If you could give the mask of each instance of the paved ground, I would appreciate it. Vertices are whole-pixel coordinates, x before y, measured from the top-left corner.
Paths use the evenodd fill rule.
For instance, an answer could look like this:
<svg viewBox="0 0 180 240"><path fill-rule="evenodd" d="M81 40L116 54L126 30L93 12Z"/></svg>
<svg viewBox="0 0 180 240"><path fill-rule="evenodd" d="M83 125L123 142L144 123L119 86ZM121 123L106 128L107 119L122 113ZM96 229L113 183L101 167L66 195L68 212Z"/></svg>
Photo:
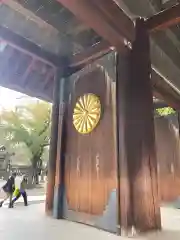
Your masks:
<svg viewBox="0 0 180 240"><path fill-rule="evenodd" d="M5 205L0 210L0 240L16 240L14 239L23 240L50 240L48 239L57 240L71 240L69 239L76 240L102 240L126 240L130 238L124 238L90 227L80 224L70 222L66 221L55 220L45 216L44 211L44 203L45 197L43 188L36 188L28 191L28 198L30 206L26 207L23 206L23 199L20 199L18 203L16 204L14 209L7 209L8 203L3 204ZM161 211L163 231L159 233L148 234L148 235L135 238L137 240L180 240L180 210L173 208L174 207L180 207L180 198L170 206L162 207ZM0 198L1 200L1 193Z"/></svg>
<svg viewBox="0 0 180 240"><path fill-rule="evenodd" d="M21 240L47 240L51 239L54 240L58 239L65 240L85 240L83 239L90 240L118 240L116 239L122 240L129 239L127 238L122 238L118 236L102 231L96 229L91 227L66 221L55 220L45 216L44 213L44 204L40 203L34 204L27 207L17 206L13 209L9 209L5 208L0 209L0 239L5 240L12 240L16 239ZM150 234L147 236L136 238L134 239L153 240L180 240L180 210L176 210L169 208L163 208L162 211L163 222L163 226L165 230L162 233Z"/></svg>

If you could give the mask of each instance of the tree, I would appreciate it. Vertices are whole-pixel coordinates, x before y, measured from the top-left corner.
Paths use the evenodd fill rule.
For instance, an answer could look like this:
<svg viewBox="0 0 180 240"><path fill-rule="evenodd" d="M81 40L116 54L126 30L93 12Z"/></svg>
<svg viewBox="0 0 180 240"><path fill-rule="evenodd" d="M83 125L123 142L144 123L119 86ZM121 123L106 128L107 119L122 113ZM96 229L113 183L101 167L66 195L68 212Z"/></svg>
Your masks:
<svg viewBox="0 0 180 240"><path fill-rule="evenodd" d="M38 173L42 165L42 157L45 148L49 145L50 127L51 105L41 101L34 103L29 103L22 106L18 106L13 110L3 110L0 114L0 134L4 137L4 141L8 143L15 148L20 145L25 145L29 151L31 157L30 158L33 169L34 175L37 181Z"/></svg>
<svg viewBox="0 0 180 240"><path fill-rule="evenodd" d="M173 114L175 114L175 110L173 108L169 107L163 107L165 108L160 108L156 109L156 111L159 116L165 116Z"/></svg>

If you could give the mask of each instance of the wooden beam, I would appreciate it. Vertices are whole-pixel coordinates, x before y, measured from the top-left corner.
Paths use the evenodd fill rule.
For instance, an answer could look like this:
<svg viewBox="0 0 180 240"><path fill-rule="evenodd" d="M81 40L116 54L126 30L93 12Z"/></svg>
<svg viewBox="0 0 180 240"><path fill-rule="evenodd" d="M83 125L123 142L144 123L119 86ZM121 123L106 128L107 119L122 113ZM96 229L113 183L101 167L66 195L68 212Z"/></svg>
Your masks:
<svg viewBox="0 0 180 240"><path fill-rule="evenodd" d="M54 195L54 196L53 216L57 219L62 218L62 210L63 206L62 197L60 202L60 196L62 196L62 186L64 178L62 180L61 178L63 174L64 176L64 169L62 166L63 151L63 141L64 133L65 127L64 129L65 107L64 97L65 87L66 83L64 78L62 78L60 82L60 86L59 97L60 98L59 103L59 111L58 124L58 128L55 130L58 132L57 143L58 149L57 147L56 162L56 171L55 176Z"/></svg>
<svg viewBox="0 0 180 240"><path fill-rule="evenodd" d="M27 39L21 36L7 28L3 26L0 26L0 39L4 40L5 42L14 48L17 49L22 52L36 58L49 65L54 66L61 66L62 62L62 59L59 57L46 51L39 46Z"/></svg>
<svg viewBox="0 0 180 240"><path fill-rule="evenodd" d="M123 51L124 45L125 40L132 41L134 38L134 26L132 21L128 17L117 5L114 1L110 0L90 0L92 1L86 0L56 0L60 3L67 8L81 20L96 31L96 32L111 44L111 45L116 47L119 51Z"/></svg>
<svg viewBox="0 0 180 240"><path fill-rule="evenodd" d="M157 162L155 148L154 123L153 120L153 98L150 77L151 66L150 63L150 48L148 32L145 29L143 20L136 20L136 38L132 45L132 51L123 55L118 55L117 72L117 109L118 143L118 166L120 174L119 179L120 184L119 193L120 198L119 209L121 233L127 235L130 230L131 232L133 227L138 232L160 229L160 208L158 200L158 195Z"/></svg>
<svg viewBox="0 0 180 240"><path fill-rule="evenodd" d="M179 112L180 108L180 101L175 100L170 94L163 90L159 88L155 88L157 89L153 89L153 92L154 96L166 102L168 106L173 107L171 108L178 110Z"/></svg>
<svg viewBox="0 0 180 240"><path fill-rule="evenodd" d="M169 105L162 100L157 99L153 100L153 103L154 109L168 107L168 106Z"/></svg>
<svg viewBox="0 0 180 240"><path fill-rule="evenodd" d="M78 54L73 56L71 60L70 67L70 71L75 71L80 69L98 58L111 51L110 46L114 46L118 47L120 43L120 49L124 44L124 37L131 41L133 40L134 36L134 29L133 24L129 18L125 15L123 11L119 9L117 5L110 0L105 1L101 0L100 1L76 0L57 0L67 7L79 17L91 26L109 42L109 47L107 42L103 42L93 46L84 52ZM37 58L46 63L53 66L59 66L61 62L61 58L55 55L49 53L45 51L40 47L28 40L19 35L4 27L0 26L0 37L10 45L19 50L25 53ZM97 24L96 20L100 20ZM118 34L119 38L116 38Z"/></svg>
<svg viewBox="0 0 180 240"><path fill-rule="evenodd" d="M154 109L164 108L169 107L166 103L155 103L154 105Z"/></svg>
<svg viewBox="0 0 180 240"><path fill-rule="evenodd" d="M160 12L157 14L147 19L145 23L146 28L151 32L159 30L161 30L165 29L169 27L177 24L180 23L180 3L177 4L170 8Z"/></svg>
<svg viewBox="0 0 180 240"><path fill-rule="evenodd" d="M28 85L27 79L32 70L33 66L35 65L36 61L34 58L32 58L30 63L26 70L22 76L20 82L25 89L26 87L27 83Z"/></svg>
<svg viewBox="0 0 180 240"><path fill-rule="evenodd" d="M175 93L175 91L172 87L168 85L169 84L164 82L164 84L162 88L161 84L163 81L163 77L158 74L155 70L152 70L152 75L151 79L153 91L154 96L159 99L163 101L169 106L175 109L180 110L180 97L176 91Z"/></svg>
<svg viewBox="0 0 180 240"><path fill-rule="evenodd" d="M178 125L179 135L179 139L180 137L180 114L179 110L177 114L178 118Z"/></svg>
<svg viewBox="0 0 180 240"><path fill-rule="evenodd" d="M34 22L38 24L42 27L42 25L45 31L49 29L50 29L50 31L58 32L58 30L54 27L52 26L43 19L42 19L36 15L38 14L33 13L33 11L29 10L30 9L24 7L24 4L26 7L28 3L23 2L19 3L18 4L18 0L0 0L0 2L7 6L11 9L15 11L16 12L20 13L20 14L25 16L25 17L29 16L27 17L32 20Z"/></svg>
<svg viewBox="0 0 180 240"><path fill-rule="evenodd" d="M70 66L71 68L76 67L82 68L86 65L91 63L99 58L103 57L106 53L107 54L112 51L112 49L110 45L107 41L104 41L100 42L87 49L84 51L74 55L71 60Z"/></svg>
<svg viewBox="0 0 180 240"><path fill-rule="evenodd" d="M44 91L46 89L48 84L51 84L50 79L53 78L53 77L55 73L53 70L52 68L52 70L48 72L44 81L43 86Z"/></svg>
<svg viewBox="0 0 180 240"><path fill-rule="evenodd" d="M103 55L110 53L113 49L107 41L103 41L95 45L88 49L84 52L79 53L73 56L71 61L70 66L71 67L73 68L78 67L78 70L82 69L84 67L99 58L103 57ZM162 95L162 89L161 92L160 99L164 100L170 106L177 109L180 109L180 102L171 96L171 94L163 91L164 97ZM160 77L162 82L163 81L162 77L153 69L152 70L152 81L154 85L157 82L159 82ZM161 90L160 89L159 87L157 91L157 87L153 86L154 95L157 96L157 92Z"/></svg>
<svg viewBox="0 0 180 240"><path fill-rule="evenodd" d="M57 147L58 132L59 114L59 107L60 99L59 95L60 91L60 81L62 74L60 70L58 68L55 75L54 83L53 94L52 119L51 129L50 146L49 154L48 171L48 179L46 197L46 203L45 208L46 206L46 212L48 215L52 215L53 214L54 196L55 176L56 172L56 167Z"/></svg>
<svg viewBox="0 0 180 240"><path fill-rule="evenodd" d="M59 219L63 219L64 196L65 192L65 157L64 152L65 152L66 132L66 125L65 120L67 113L67 109L69 97L69 80L64 78L61 79L60 88L60 94L59 113L58 134L57 142L58 148L57 147L56 166L56 176L55 180L54 197L54 209L53 214L55 218Z"/></svg>
<svg viewBox="0 0 180 240"><path fill-rule="evenodd" d="M0 26L0 39L4 40L5 42L14 48L19 50L20 51L44 62L52 66L60 67L61 62L62 64L62 59L56 55L48 52L43 49L37 45L25 38L13 32L9 29L2 26ZM84 51L79 53L72 56L71 62L69 66L70 68L81 67L82 67L101 57L111 51L112 51L111 46L107 41L102 41L90 47Z"/></svg>
<svg viewBox="0 0 180 240"><path fill-rule="evenodd" d="M118 52L122 53L125 49L124 48L124 40L125 38L132 43L134 38L134 26L132 22L120 8L111 0L100 0L98 1L94 0L88 1L90 0L57 0L72 12L79 18L92 28L109 43L110 46L115 46ZM88 59L85 54L80 53L79 56L74 56L72 61L71 66L78 66L78 62L80 67L83 67L82 60L80 59ZM145 26L148 27L148 19L145 23ZM84 60L84 65L89 63ZM153 69L151 73L155 73ZM149 30L151 30L149 23ZM92 56L95 54L93 52ZM108 44L107 47L108 49Z"/></svg>

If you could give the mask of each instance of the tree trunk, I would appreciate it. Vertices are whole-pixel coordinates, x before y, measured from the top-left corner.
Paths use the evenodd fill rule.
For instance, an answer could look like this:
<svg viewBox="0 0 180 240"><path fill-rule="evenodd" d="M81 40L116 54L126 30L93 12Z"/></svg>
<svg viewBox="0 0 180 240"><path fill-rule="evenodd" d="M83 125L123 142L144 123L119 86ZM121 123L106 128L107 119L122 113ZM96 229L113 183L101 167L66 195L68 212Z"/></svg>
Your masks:
<svg viewBox="0 0 180 240"><path fill-rule="evenodd" d="M35 180L37 186L39 183L39 175L37 170L36 169L35 176Z"/></svg>
<svg viewBox="0 0 180 240"><path fill-rule="evenodd" d="M39 175L41 168L40 170L39 164L38 164L41 159L41 156L35 156L33 157L31 163L32 161L33 174L32 179L34 185L34 182L37 186L39 183Z"/></svg>

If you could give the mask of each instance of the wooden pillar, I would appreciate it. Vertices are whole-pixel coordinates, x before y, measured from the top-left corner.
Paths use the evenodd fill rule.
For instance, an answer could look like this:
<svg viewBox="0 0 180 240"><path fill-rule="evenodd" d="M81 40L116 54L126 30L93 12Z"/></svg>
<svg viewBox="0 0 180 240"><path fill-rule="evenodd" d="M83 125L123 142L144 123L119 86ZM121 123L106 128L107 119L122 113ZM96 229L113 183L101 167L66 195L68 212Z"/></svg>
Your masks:
<svg viewBox="0 0 180 240"><path fill-rule="evenodd" d="M63 203L65 190L64 181L65 161L65 157L64 152L65 154L66 130L65 119L67 103L68 103L68 98L69 94L68 93L69 83L69 79L62 78L60 84L60 92L59 113L58 134L57 145L56 166L55 189L54 187L54 201L53 214L54 218L61 219L63 218Z"/></svg>
<svg viewBox="0 0 180 240"><path fill-rule="evenodd" d="M179 139L180 137L180 111L178 109L177 113L178 123L179 135Z"/></svg>
<svg viewBox="0 0 180 240"><path fill-rule="evenodd" d="M46 206L45 204L47 214L52 214L54 197L55 174L56 172L56 160L57 148L58 130L59 110L59 100L60 102L59 94L60 86L61 72L58 68L55 75L54 84L53 102L52 109L51 131L50 148L49 153L48 172L48 179L46 197Z"/></svg>
<svg viewBox="0 0 180 240"><path fill-rule="evenodd" d="M122 235L126 235L134 229L138 232L148 231L153 229L160 229L160 210L158 198L157 165L155 146L155 139L153 113L153 100L150 76L151 70L149 36L144 26L144 22L141 18L136 21L136 38L132 45L132 50L128 50L121 55L117 55L117 117L118 139L118 157L119 179L119 222Z"/></svg>

